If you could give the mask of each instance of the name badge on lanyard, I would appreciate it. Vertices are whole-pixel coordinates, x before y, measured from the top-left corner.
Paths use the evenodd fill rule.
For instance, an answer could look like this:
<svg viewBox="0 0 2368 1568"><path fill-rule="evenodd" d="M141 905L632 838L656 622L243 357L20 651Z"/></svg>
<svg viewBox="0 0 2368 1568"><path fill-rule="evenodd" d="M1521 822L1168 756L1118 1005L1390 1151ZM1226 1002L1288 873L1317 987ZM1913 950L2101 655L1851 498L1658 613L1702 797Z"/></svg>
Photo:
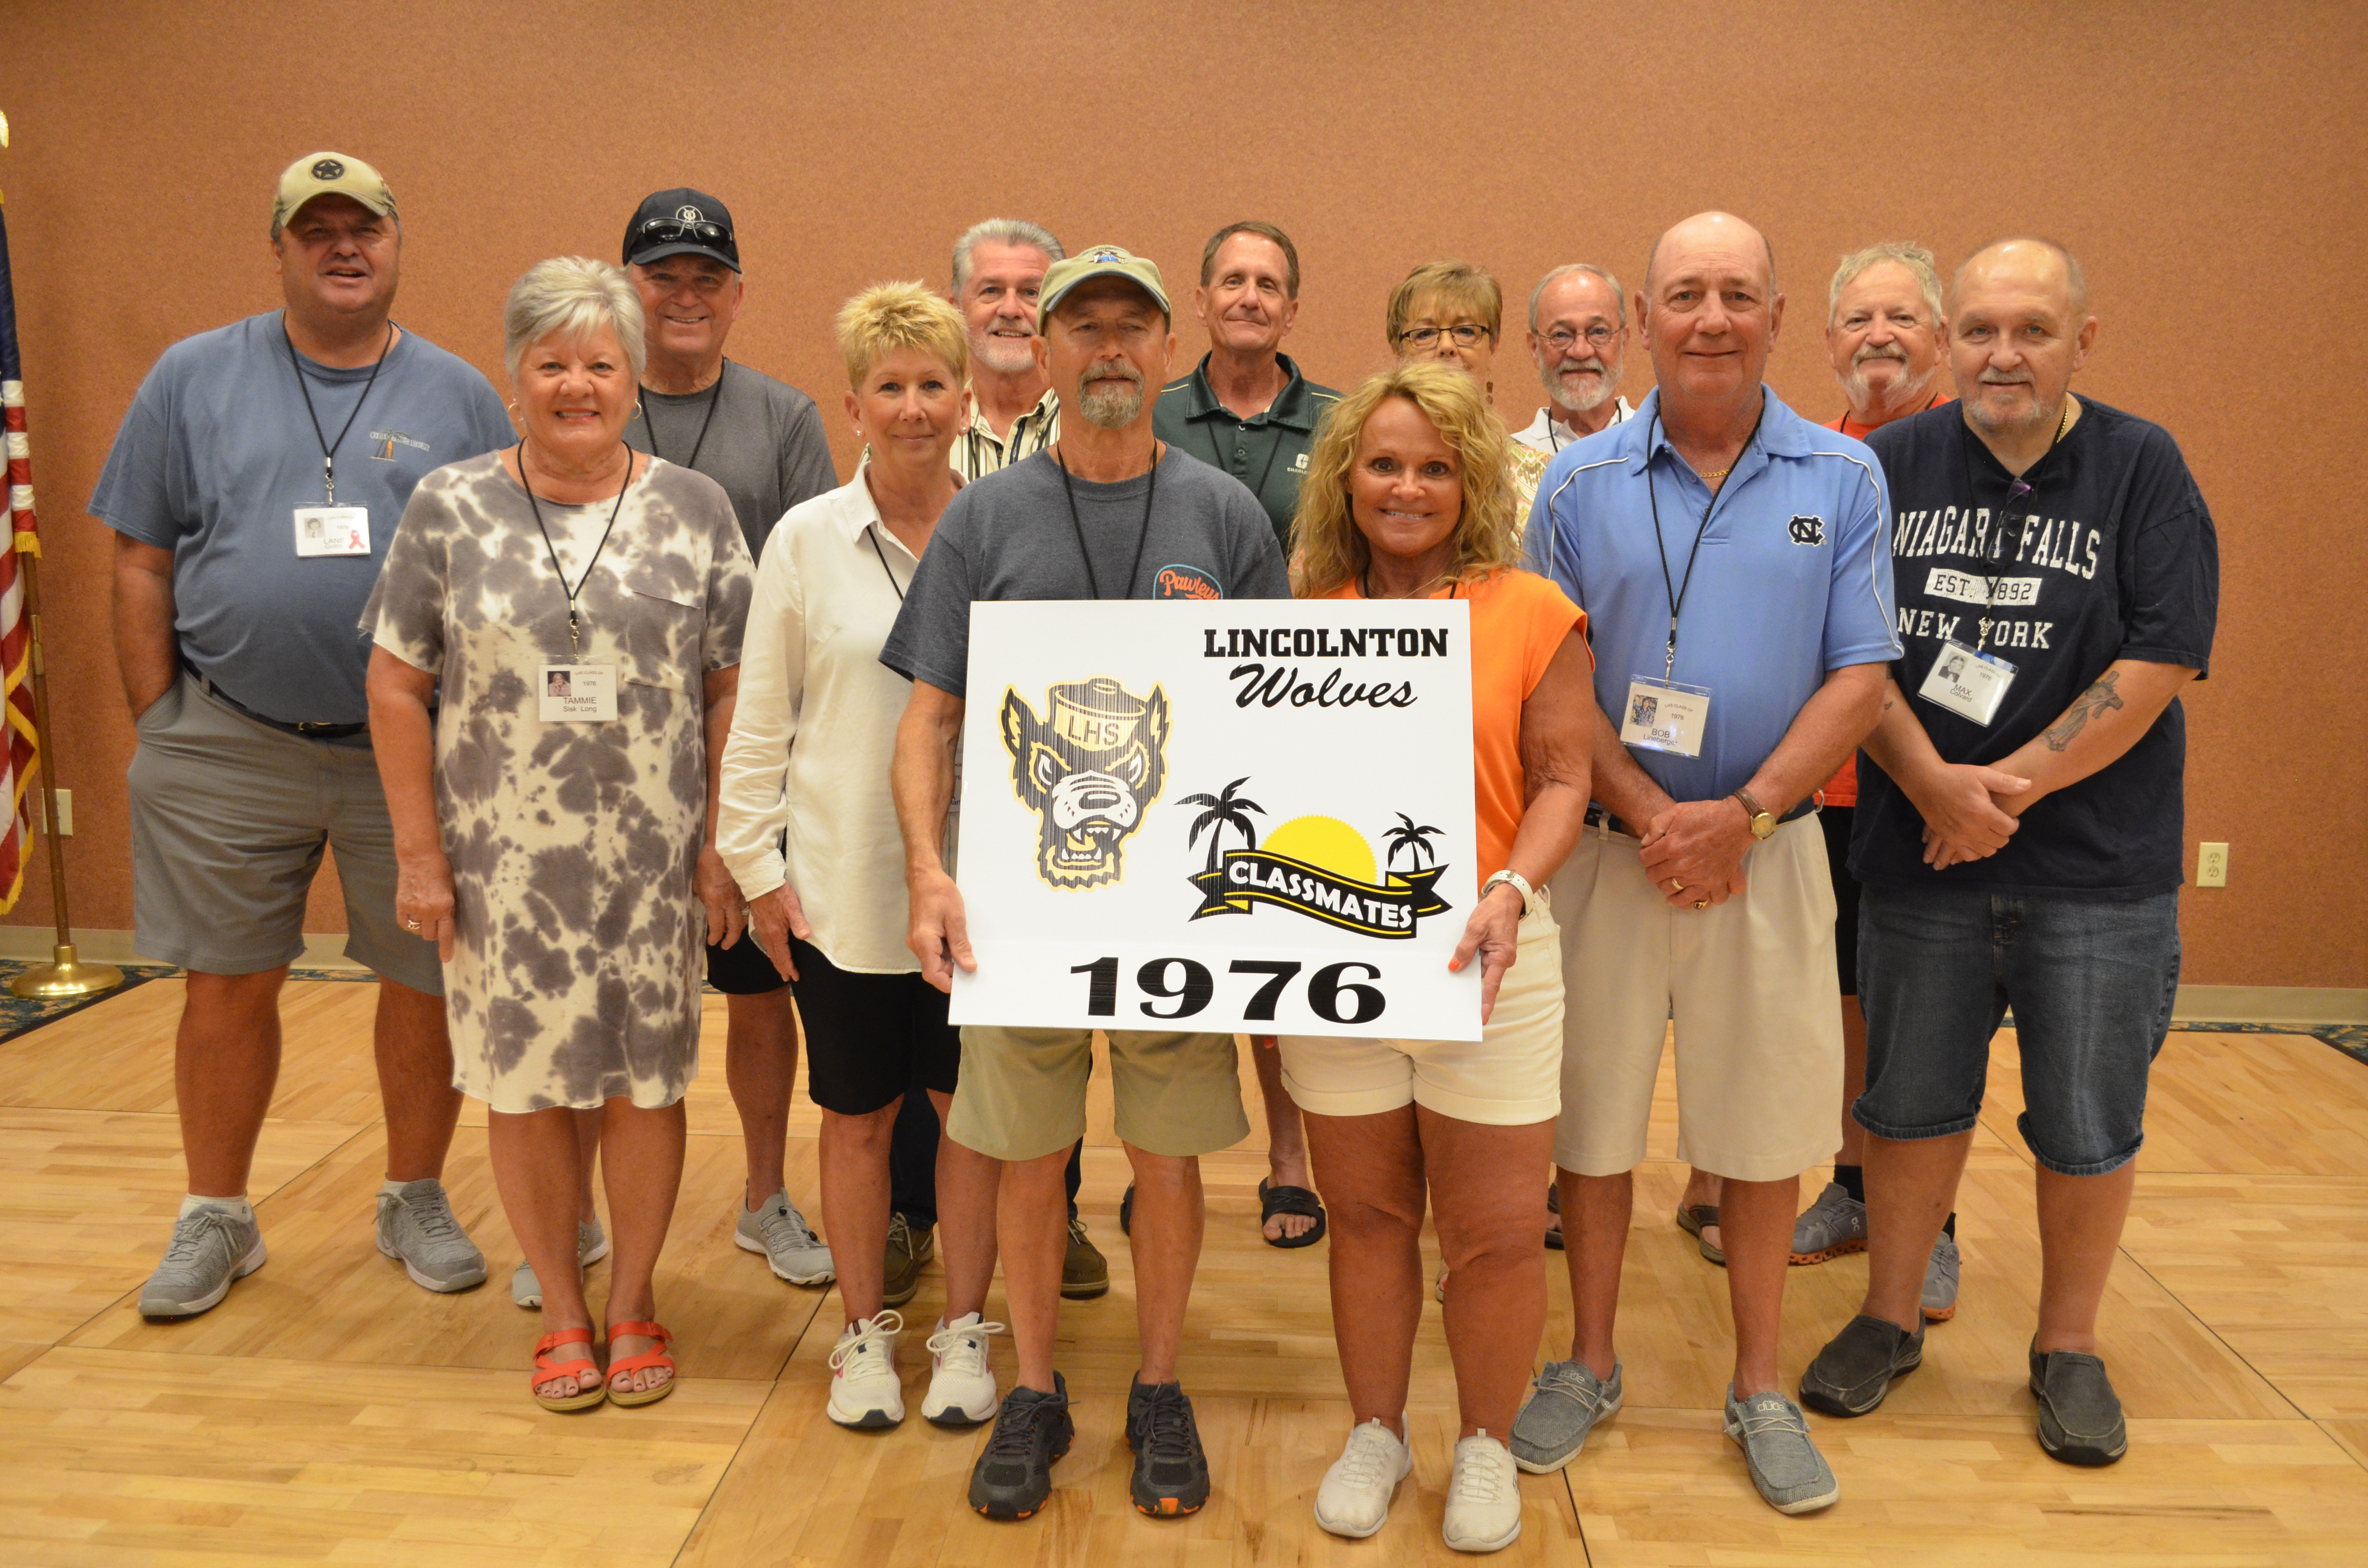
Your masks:
<svg viewBox="0 0 2368 1568"><path fill-rule="evenodd" d="M356 506L323 506L293 508L295 551L301 558L369 556L371 552L368 507Z"/></svg>
<svg viewBox="0 0 2368 1568"><path fill-rule="evenodd" d="M1994 655L1984 653L1952 638L1943 644L1918 694L1920 698L1984 726L1990 724L2017 673L2016 666Z"/></svg>
<svg viewBox="0 0 2368 1568"><path fill-rule="evenodd" d="M547 722L610 722L618 718L615 666L608 664L551 664L540 665L541 719Z"/></svg>
<svg viewBox="0 0 2368 1568"><path fill-rule="evenodd" d="M1641 675L1631 678L1620 736L1624 744L1691 757L1699 756L1712 695L1708 688L1682 685Z"/></svg>

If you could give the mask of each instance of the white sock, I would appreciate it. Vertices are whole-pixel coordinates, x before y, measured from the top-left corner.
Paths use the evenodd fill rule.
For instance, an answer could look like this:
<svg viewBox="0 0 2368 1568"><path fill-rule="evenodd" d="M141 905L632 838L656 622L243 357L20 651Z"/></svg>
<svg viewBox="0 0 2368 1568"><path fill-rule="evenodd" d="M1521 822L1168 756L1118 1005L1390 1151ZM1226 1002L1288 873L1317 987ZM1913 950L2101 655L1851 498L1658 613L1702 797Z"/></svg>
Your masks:
<svg viewBox="0 0 2368 1568"><path fill-rule="evenodd" d="M381 1195L400 1198L405 1195L405 1189L412 1184L389 1178L382 1182L381 1191Z"/></svg>
<svg viewBox="0 0 2368 1568"><path fill-rule="evenodd" d="M233 1199L187 1194L181 1206L177 1218L186 1219L201 1209L215 1209L230 1213L244 1222L253 1222L255 1217L252 1206L245 1194Z"/></svg>

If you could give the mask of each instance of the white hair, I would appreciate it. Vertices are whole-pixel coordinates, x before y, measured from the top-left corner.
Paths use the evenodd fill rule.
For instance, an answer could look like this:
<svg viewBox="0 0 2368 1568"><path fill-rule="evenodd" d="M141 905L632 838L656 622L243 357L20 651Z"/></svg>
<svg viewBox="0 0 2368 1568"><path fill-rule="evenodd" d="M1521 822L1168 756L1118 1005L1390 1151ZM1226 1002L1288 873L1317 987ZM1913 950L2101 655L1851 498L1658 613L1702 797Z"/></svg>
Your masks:
<svg viewBox="0 0 2368 1568"><path fill-rule="evenodd" d="M1932 252L1915 242L1887 241L1873 244L1842 257L1829 289L1828 326L1834 322L1841 292L1865 271L1876 264L1890 263L1905 267L1916 278L1934 325L1942 318L1942 291Z"/></svg>
<svg viewBox="0 0 2368 1568"><path fill-rule="evenodd" d="M1050 262L1064 259L1065 253L1059 241L1044 228L1026 221L998 218L983 221L964 232L955 242L952 256L951 295L960 300L971 272L973 253L980 244L1033 247L1044 253Z"/></svg>
<svg viewBox="0 0 2368 1568"><path fill-rule="evenodd" d="M514 381L528 348L556 334L581 340L604 326L613 330L637 382L643 373L646 357L643 312L637 291L620 267L579 256L546 259L529 267L512 287L504 305L505 362Z"/></svg>
<svg viewBox="0 0 2368 1568"><path fill-rule="evenodd" d="M1538 330L1540 304L1543 294L1550 286L1564 278L1580 273L1596 277L1609 286L1614 299L1619 324L1623 330L1628 324L1626 300L1617 278L1606 268L1588 263L1569 263L1557 266L1547 272L1535 286L1530 298L1528 313L1529 330L1533 333Z"/></svg>

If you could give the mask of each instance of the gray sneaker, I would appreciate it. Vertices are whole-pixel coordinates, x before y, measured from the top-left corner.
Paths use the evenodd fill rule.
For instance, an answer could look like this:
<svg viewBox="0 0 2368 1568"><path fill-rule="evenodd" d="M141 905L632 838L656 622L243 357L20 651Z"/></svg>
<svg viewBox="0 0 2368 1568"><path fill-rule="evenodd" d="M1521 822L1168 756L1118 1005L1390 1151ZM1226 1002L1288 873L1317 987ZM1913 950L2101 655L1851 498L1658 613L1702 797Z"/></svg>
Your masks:
<svg viewBox="0 0 2368 1568"><path fill-rule="evenodd" d="M2030 1386L2038 1404L2038 1437L2044 1451L2065 1463L2093 1467L2112 1464L2125 1456L2128 1435L2122 1407L2100 1358L2090 1354L2068 1351L2044 1353L2030 1351Z"/></svg>
<svg viewBox="0 0 2368 1568"><path fill-rule="evenodd" d="M743 1209L738 1217L734 1239L738 1248L765 1256L773 1275L790 1283L808 1286L828 1284L835 1278L835 1266L829 1248L815 1235L800 1211L788 1201L784 1189L769 1197L754 1212Z"/></svg>
<svg viewBox="0 0 2368 1568"><path fill-rule="evenodd" d="M1926 1322L1945 1322L1956 1313L1961 1266L1961 1256L1955 1239L1945 1233L1936 1239L1923 1280L1920 1306Z"/></svg>
<svg viewBox="0 0 2368 1568"><path fill-rule="evenodd" d="M201 1208L177 1221L171 1242L159 1267L143 1288L138 1308L142 1316L154 1322L191 1317L210 1310L225 1297L233 1282L260 1268L268 1257L257 1222L219 1209Z"/></svg>
<svg viewBox="0 0 2368 1568"><path fill-rule="evenodd" d="M1743 1449L1751 1478L1763 1499L1781 1513L1794 1515L1823 1508L1839 1500L1838 1480L1813 1443L1801 1408L1780 1392L1763 1392L1745 1401L1736 1400L1730 1386L1725 1404L1725 1432Z"/></svg>
<svg viewBox="0 0 2368 1568"><path fill-rule="evenodd" d="M431 1177L404 1184L399 1194L380 1193L377 1202L377 1244L381 1255L403 1261L411 1281L432 1292L451 1293L474 1288L486 1280L485 1257L470 1239L453 1213L441 1181Z"/></svg>
<svg viewBox="0 0 2368 1568"><path fill-rule="evenodd" d="M892 1212L884 1256L882 1283L882 1305L898 1308L909 1302L917 1292L921 1267L935 1254L934 1227L915 1228L906 1215Z"/></svg>
<svg viewBox="0 0 2368 1568"><path fill-rule="evenodd" d="M1923 1330L1920 1322L1913 1335L1884 1320L1861 1312L1820 1351L1804 1373L1799 1389L1803 1403L1827 1415L1852 1418L1869 1413L1881 1403L1893 1381L1921 1365Z"/></svg>
<svg viewBox="0 0 2368 1568"><path fill-rule="evenodd" d="M1518 1468L1533 1474L1558 1471L1578 1453L1593 1426L1617 1413L1623 1402L1622 1368L1617 1361L1608 1382L1600 1381L1583 1362L1575 1360L1549 1361L1534 1378L1531 1396L1519 1411L1510 1431L1509 1449Z"/></svg>
<svg viewBox="0 0 2368 1568"><path fill-rule="evenodd" d="M1828 1182L1810 1208L1797 1217L1791 1247L1791 1263L1795 1266L1812 1265L1866 1249L1868 1234L1867 1209L1863 1202L1851 1199L1839 1182Z"/></svg>
<svg viewBox="0 0 2368 1568"><path fill-rule="evenodd" d="M577 1230L579 1271L609 1255L610 1244L597 1217L591 1221L579 1221ZM522 1259L514 1271L510 1286L515 1304L523 1309L538 1310L543 1305L543 1292L531 1264Z"/></svg>

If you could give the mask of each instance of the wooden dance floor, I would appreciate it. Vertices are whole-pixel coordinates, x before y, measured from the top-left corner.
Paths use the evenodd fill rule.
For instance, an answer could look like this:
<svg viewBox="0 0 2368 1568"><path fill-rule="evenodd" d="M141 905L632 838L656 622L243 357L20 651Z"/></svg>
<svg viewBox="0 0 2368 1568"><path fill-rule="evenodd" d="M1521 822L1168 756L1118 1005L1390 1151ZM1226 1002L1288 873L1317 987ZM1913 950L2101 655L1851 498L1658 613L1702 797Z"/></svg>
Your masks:
<svg viewBox="0 0 2368 1568"><path fill-rule="evenodd" d="M1061 1362L1076 1397L1077 1439L1038 1519L992 1525L963 1506L979 1433L840 1431L822 1415L838 1306L829 1292L783 1286L730 1241L742 1153L723 1079L721 1001L712 997L685 1187L658 1290L683 1366L678 1393L650 1409L547 1415L530 1405L525 1376L537 1320L507 1299L516 1249L494 1197L480 1108L461 1127L448 1177L458 1210L490 1257L489 1284L463 1296L429 1296L375 1250L370 1224L383 1148L369 1044L371 987L326 980L290 984L282 1085L253 1182L272 1258L213 1312L182 1324L147 1326L132 1310L185 1188L173 1108L171 1048L182 985L163 979L0 1046L0 1563L332 1565L1166 1564L1448 1562L1438 1530L1455 1417L1435 1305L1428 1308L1410 1414L1417 1466L1380 1538L1336 1542L1311 1521L1313 1492L1348 1428L1326 1313L1324 1250L1270 1251L1253 1227L1262 1156L1250 1146L1206 1161L1211 1221L1183 1364L1217 1480L1211 1506L1185 1522L1149 1521L1130 1509L1121 1418L1133 1334L1132 1277L1114 1216L1126 1175L1099 1096L1083 1207L1113 1267L1111 1293L1065 1309ZM1962 1199L1963 1312L1930 1334L1925 1365L1872 1417L1811 1421L1844 1489L1830 1512L1787 1520L1760 1505L1718 1422L1727 1324L1724 1278L1670 1223L1680 1184L1667 1073L1624 1287L1627 1404L1563 1474L1522 1478L1526 1530L1505 1562L1568 1564L2358 1564L2368 1561L2368 1068L2305 1036L2174 1032L2157 1069L2139 1192L2105 1311L2102 1346L2131 1418L2130 1457L2102 1471L2055 1465L2035 1446L2024 1376L2039 1262L2011 1052L2003 1052ZM1862 1256L1790 1274L1784 1362L1788 1381L1852 1310L1865 1278ZM818 1216L814 1108L800 1098L789 1160L792 1198ZM939 1307L934 1266L906 1312L908 1407L927 1384L921 1340ZM1548 1348L1567 1344L1567 1287L1553 1256Z"/></svg>

